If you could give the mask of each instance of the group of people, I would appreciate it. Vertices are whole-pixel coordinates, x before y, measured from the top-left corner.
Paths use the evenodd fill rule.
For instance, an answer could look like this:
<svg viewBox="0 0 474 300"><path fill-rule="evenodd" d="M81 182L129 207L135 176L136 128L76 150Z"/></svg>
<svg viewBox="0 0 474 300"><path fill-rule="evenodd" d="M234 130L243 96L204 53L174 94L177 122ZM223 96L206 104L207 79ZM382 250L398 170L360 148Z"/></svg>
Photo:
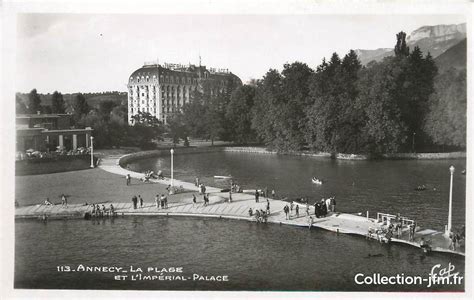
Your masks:
<svg viewBox="0 0 474 300"><path fill-rule="evenodd" d="M155 204L156 208L160 208L161 207L163 209L168 208L168 201L167 197L163 194L161 194L161 196L158 194L156 194L155 199Z"/></svg>
<svg viewBox="0 0 474 300"><path fill-rule="evenodd" d="M108 210L104 204L103 203L101 207L99 204L91 204L91 216L94 217L114 216L118 215L117 214L113 205L114 204L110 204Z"/></svg>
<svg viewBox="0 0 474 300"><path fill-rule="evenodd" d="M291 219L291 216L293 212L293 209L295 209L295 213L296 217L299 217L299 209L300 209L298 204L296 204L296 207L292 201L289 206L288 204L284 206L283 210L285 214L286 219L289 220ZM309 216L309 205L307 205L306 208L307 215Z"/></svg>
<svg viewBox="0 0 474 300"><path fill-rule="evenodd" d="M143 206L144 201L143 200L141 196L142 195L138 195L138 199L136 195L135 194L132 198L133 208L136 209L137 209L138 203L140 204L140 208L144 207Z"/></svg>
<svg viewBox="0 0 474 300"><path fill-rule="evenodd" d="M250 217L254 216L256 220L257 223L267 223L269 214L270 214L269 210L266 211L262 209L255 209L255 213L251 207L249 210L249 215Z"/></svg>
<svg viewBox="0 0 474 300"><path fill-rule="evenodd" d="M452 250L457 250L461 244L465 239L465 226L463 226L461 230L462 231L452 232L449 234L450 242L449 248Z"/></svg>
<svg viewBox="0 0 474 300"><path fill-rule="evenodd" d="M148 170L144 172L144 176L143 179L140 179L144 182L150 182L151 177L152 179L156 179L159 177L153 172L155 171L149 170Z"/></svg>
<svg viewBox="0 0 474 300"><path fill-rule="evenodd" d="M236 184L232 181L231 183L231 187L230 191L234 193L242 193L243 191L242 187L240 185Z"/></svg>
<svg viewBox="0 0 474 300"><path fill-rule="evenodd" d="M69 206L68 205L68 196L64 194L61 194L60 199L61 197L61 205L65 207ZM43 204L49 206L56 205L50 201L49 197L47 197Z"/></svg>
<svg viewBox="0 0 474 300"><path fill-rule="evenodd" d="M316 218L325 217L327 216L328 212L334 212L335 210L335 206L336 202L335 201L335 197L331 197L326 199L322 198L321 201L315 203L314 206L315 214Z"/></svg>

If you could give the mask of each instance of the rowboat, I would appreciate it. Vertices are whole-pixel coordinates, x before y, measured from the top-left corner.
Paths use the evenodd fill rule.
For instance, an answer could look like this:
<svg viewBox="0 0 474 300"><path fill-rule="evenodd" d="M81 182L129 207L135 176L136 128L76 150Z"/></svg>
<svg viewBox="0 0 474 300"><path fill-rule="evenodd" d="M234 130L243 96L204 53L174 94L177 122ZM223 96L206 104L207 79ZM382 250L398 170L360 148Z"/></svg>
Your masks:
<svg viewBox="0 0 474 300"><path fill-rule="evenodd" d="M233 177L231 176L226 176L214 175L214 178L217 179L230 179Z"/></svg>
<svg viewBox="0 0 474 300"><path fill-rule="evenodd" d="M314 177L312 179L312 183L316 184L321 185L323 184L322 180L318 179Z"/></svg>

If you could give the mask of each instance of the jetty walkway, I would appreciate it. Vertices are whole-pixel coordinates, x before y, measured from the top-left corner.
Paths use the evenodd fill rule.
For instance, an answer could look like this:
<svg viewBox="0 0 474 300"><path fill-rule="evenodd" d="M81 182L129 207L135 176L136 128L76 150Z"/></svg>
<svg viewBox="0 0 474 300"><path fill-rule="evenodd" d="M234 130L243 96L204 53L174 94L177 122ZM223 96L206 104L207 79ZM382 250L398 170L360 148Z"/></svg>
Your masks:
<svg viewBox="0 0 474 300"><path fill-rule="evenodd" d="M120 202L115 203L107 201L106 205L107 210L112 203L117 217L139 215L162 216L188 216L221 218L243 220L255 222L257 218L249 215L249 210L267 210L267 198L260 196L260 202L255 202L255 195L248 193L232 193L232 201L229 203L229 192L223 192L218 188L206 187L206 193L210 193L209 204L205 206L196 186L194 184L174 179L173 185L185 189L179 194L179 201L168 203L168 208L158 208L152 203L148 202L142 207L134 209L131 202L126 203ZM376 219L358 215L330 211L326 217L316 218L314 214L314 206L310 204L309 209L313 221L310 227L310 218L307 214L305 205L299 206L299 217L294 208L287 220L283 208L290 203L285 201L268 198L270 205L270 213L266 222L284 225L298 226L306 228L319 228L337 233L358 235L372 239L381 239L376 234L367 234L381 229L386 225ZM66 207L61 205L51 205L38 204L15 208L15 217L19 219L25 218L52 219L84 218L85 213L92 211L91 206L82 204L70 204ZM450 250L450 240L441 232L429 229L422 230L418 228L412 241L409 240L408 228L404 228L401 235L392 237L390 242L404 243L418 248L422 239L429 242L432 251L444 252L464 255L464 249ZM125 177L128 173L135 180L143 178L143 174L124 169L119 165L120 155L104 157L98 167L102 170ZM151 179L152 184L169 185L172 181L168 178L161 180ZM196 195L198 203L194 204L192 200L192 194Z"/></svg>

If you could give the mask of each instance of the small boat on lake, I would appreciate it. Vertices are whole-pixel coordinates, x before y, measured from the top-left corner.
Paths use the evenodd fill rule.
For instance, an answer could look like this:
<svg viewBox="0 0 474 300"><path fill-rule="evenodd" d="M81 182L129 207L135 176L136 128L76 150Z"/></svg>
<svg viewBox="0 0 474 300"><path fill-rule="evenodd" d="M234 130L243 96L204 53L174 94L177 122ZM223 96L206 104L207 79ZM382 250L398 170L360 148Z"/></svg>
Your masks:
<svg viewBox="0 0 474 300"><path fill-rule="evenodd" d="M323 183L323 181L322 180L315 177L312 178L312 183L320 185L324 184Z"/></svg>
<svg viewBox="0 0 474 300"><path fill-rule="evenodd" d="M230 176L228 176L214 175L214 178L217 179L230 179L233 177L229 175Z"/></svg>

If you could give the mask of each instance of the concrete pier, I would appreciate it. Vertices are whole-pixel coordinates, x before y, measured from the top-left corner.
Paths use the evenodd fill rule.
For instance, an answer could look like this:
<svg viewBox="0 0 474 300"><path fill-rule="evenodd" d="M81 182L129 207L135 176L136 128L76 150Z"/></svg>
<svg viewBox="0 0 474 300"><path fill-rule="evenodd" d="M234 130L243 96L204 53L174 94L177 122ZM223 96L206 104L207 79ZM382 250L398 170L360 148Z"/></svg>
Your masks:
<svg viewBox="0 0 474 300"><path fill-rule="evenodd" d="M107 210L111 203L118 217L134 215L175 216L186 216L224 218L256 222L255 216L249 217L249 209L255 210L260 209L266 210L267 203L266 198L261 196L258 204L253 194L239 193L232 193L232 202L229 202L229 193L213 187L206 187L206 193L210 194L209 205L205 206L203 202L203 196L198 194L198 189L194 184L174 179L174 186L182 187L184 192L170 197L179 196L177 202L169 203L167 209L158 208L148 200L142 208L134 209L132 203L110 202L104 203ZM369 230L374 231L381 229L383 224L375 219L357 215L335 212L330 212L326 217L318 218L314 217L314 206L310 205L310 215L313 219L312 227L343 234L352 234L375 240L380 239L374 234L368 234ZM91 205L77 204L70 204L66 207L61 205L49 205L39 204L20 207L15 210L16 219L27 218L48 219L83 218L85 213L92 210ZM450 249L450 240L441 232L429 229L417 229L413 241L409 240L408 228L404 228L400 237L393 236L390 242L403 243L420 248L421 239L428 241L432 251L452 253L464 256L464 249ZM276 224L298 226L308 229L310 220L306 213L306 206L299 206L299 216L297 216L294 208L287 220L283 208L289 202L267 198L270 204L270 213L267 222ZM135 180L143 178L143 174L124 169L118 164L120 156L109 156L101 160L100 168L111 173L123 176L129 174ZM162 180L151 180L151 185L170 185L170 179L166 178ZM197 196L197 204L192 203L192 193Z"/></svg>

